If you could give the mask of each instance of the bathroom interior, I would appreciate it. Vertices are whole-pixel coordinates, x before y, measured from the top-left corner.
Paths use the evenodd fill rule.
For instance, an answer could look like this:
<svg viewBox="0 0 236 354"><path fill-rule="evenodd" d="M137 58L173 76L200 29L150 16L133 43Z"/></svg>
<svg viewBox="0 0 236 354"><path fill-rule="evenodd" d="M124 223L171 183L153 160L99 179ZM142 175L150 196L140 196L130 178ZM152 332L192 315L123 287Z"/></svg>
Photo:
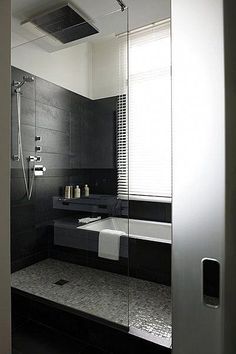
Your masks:
<svg viewBox="0 0 236 354"><path fill-rule="evenodd" d="M143 1L98 1L76 0L69 2L38 0L12 0L12 30L11 73L12 77L11 166L11 247L13 348L17 354L46 353L46 338L32 351L33 342L47 334L60 349L60 353L132 353L142 349L144 353L169 353L172 345L171 294L171 56L170 1L148 0L143 11ZM66 345L62 337L71 338Z"/></svg>

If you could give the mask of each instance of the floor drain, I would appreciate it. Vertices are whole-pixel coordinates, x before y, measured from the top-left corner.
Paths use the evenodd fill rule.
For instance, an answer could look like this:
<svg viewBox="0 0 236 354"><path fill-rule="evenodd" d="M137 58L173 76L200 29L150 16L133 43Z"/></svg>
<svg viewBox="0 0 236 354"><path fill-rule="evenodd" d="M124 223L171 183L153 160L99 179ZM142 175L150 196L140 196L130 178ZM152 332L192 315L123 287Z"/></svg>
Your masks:
<svg viewBox="0 0 236 354"><path fill-rule="evenodd" d="M56 285L58 285L62 286L69 282L69 281L62 279L58 280L60 281L55 282Z"/></svg>

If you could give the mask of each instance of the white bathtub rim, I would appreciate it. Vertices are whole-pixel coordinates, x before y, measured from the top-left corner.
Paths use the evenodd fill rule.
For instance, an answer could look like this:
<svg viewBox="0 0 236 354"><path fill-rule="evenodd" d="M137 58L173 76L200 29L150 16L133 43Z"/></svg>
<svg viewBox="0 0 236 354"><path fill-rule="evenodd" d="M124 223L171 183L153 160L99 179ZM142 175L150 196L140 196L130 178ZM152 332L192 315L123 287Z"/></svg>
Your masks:
<svg viewBox="0 0 236 354"><path fill-rule="evenodd" d="M171 227L171 225L173 224L169 223L154 221L144 220L125 218L113 217L110 217L95 221L88 224L76 227L78 228L76 229L89 230L89 225L93 225L93 226L102 222L102 221L114 219L119 219L128 220L128 225L131 220L134 221L141 223L157 224L163 226L167 226ZM137 239L155 242L170 244L172 244L172 239L167 239L148 236L143 235L131 234L124 233L124 236L126 236L133 239ZM94 231L97 232L94 230L92 230L90 231Z"/></svg>

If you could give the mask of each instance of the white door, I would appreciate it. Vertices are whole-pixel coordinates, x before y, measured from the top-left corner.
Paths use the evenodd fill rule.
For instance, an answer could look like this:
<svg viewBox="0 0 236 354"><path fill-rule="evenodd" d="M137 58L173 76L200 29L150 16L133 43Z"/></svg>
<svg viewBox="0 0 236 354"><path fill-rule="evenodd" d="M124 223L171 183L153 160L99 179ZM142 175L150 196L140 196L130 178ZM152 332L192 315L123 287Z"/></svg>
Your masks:
<svg viewBox="0 0 236 354"><path fill-rule="evenodd" d="M227 128L225 122L225 88L224 41L223 0L172 0L172 26L173 132L173 246L172 253L173 319L173 354L230 354L224 350L224 288L226 228L226 173L227 167L226 144ZM209 277L210 268L210 280L215 279L219 290L212 302L204 281Z"/></svg>

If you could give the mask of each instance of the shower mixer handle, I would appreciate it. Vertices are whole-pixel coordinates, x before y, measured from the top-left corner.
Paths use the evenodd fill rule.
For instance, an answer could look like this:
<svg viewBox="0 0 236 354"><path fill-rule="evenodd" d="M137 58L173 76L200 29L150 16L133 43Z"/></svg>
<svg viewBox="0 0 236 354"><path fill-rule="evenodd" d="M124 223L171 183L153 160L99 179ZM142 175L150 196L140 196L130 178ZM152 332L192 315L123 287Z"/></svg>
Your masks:
<svg viewBox="0 0 236 354"><path fill-rule="evenodd" d="M32 162L41 162L41 156L29 156L29 161Z"/></svg>
<svg viewBox="0 0 236 354"><path fill-rule="evenodd" d="M32 169L33 173L34 171L34 176L43 176L46 171L46 167L42 165L38 165L36 163ZM29 156L29 162L41 162L41 157L39 156Z"/></svg>
<svg viewBox="0 0 236 354"><path fill-rule="evenodd" d="M46 167L42 165L35 165L34 169L33 167L34 175L37 176L43 176L44 172L46 172Z"/></svg>

